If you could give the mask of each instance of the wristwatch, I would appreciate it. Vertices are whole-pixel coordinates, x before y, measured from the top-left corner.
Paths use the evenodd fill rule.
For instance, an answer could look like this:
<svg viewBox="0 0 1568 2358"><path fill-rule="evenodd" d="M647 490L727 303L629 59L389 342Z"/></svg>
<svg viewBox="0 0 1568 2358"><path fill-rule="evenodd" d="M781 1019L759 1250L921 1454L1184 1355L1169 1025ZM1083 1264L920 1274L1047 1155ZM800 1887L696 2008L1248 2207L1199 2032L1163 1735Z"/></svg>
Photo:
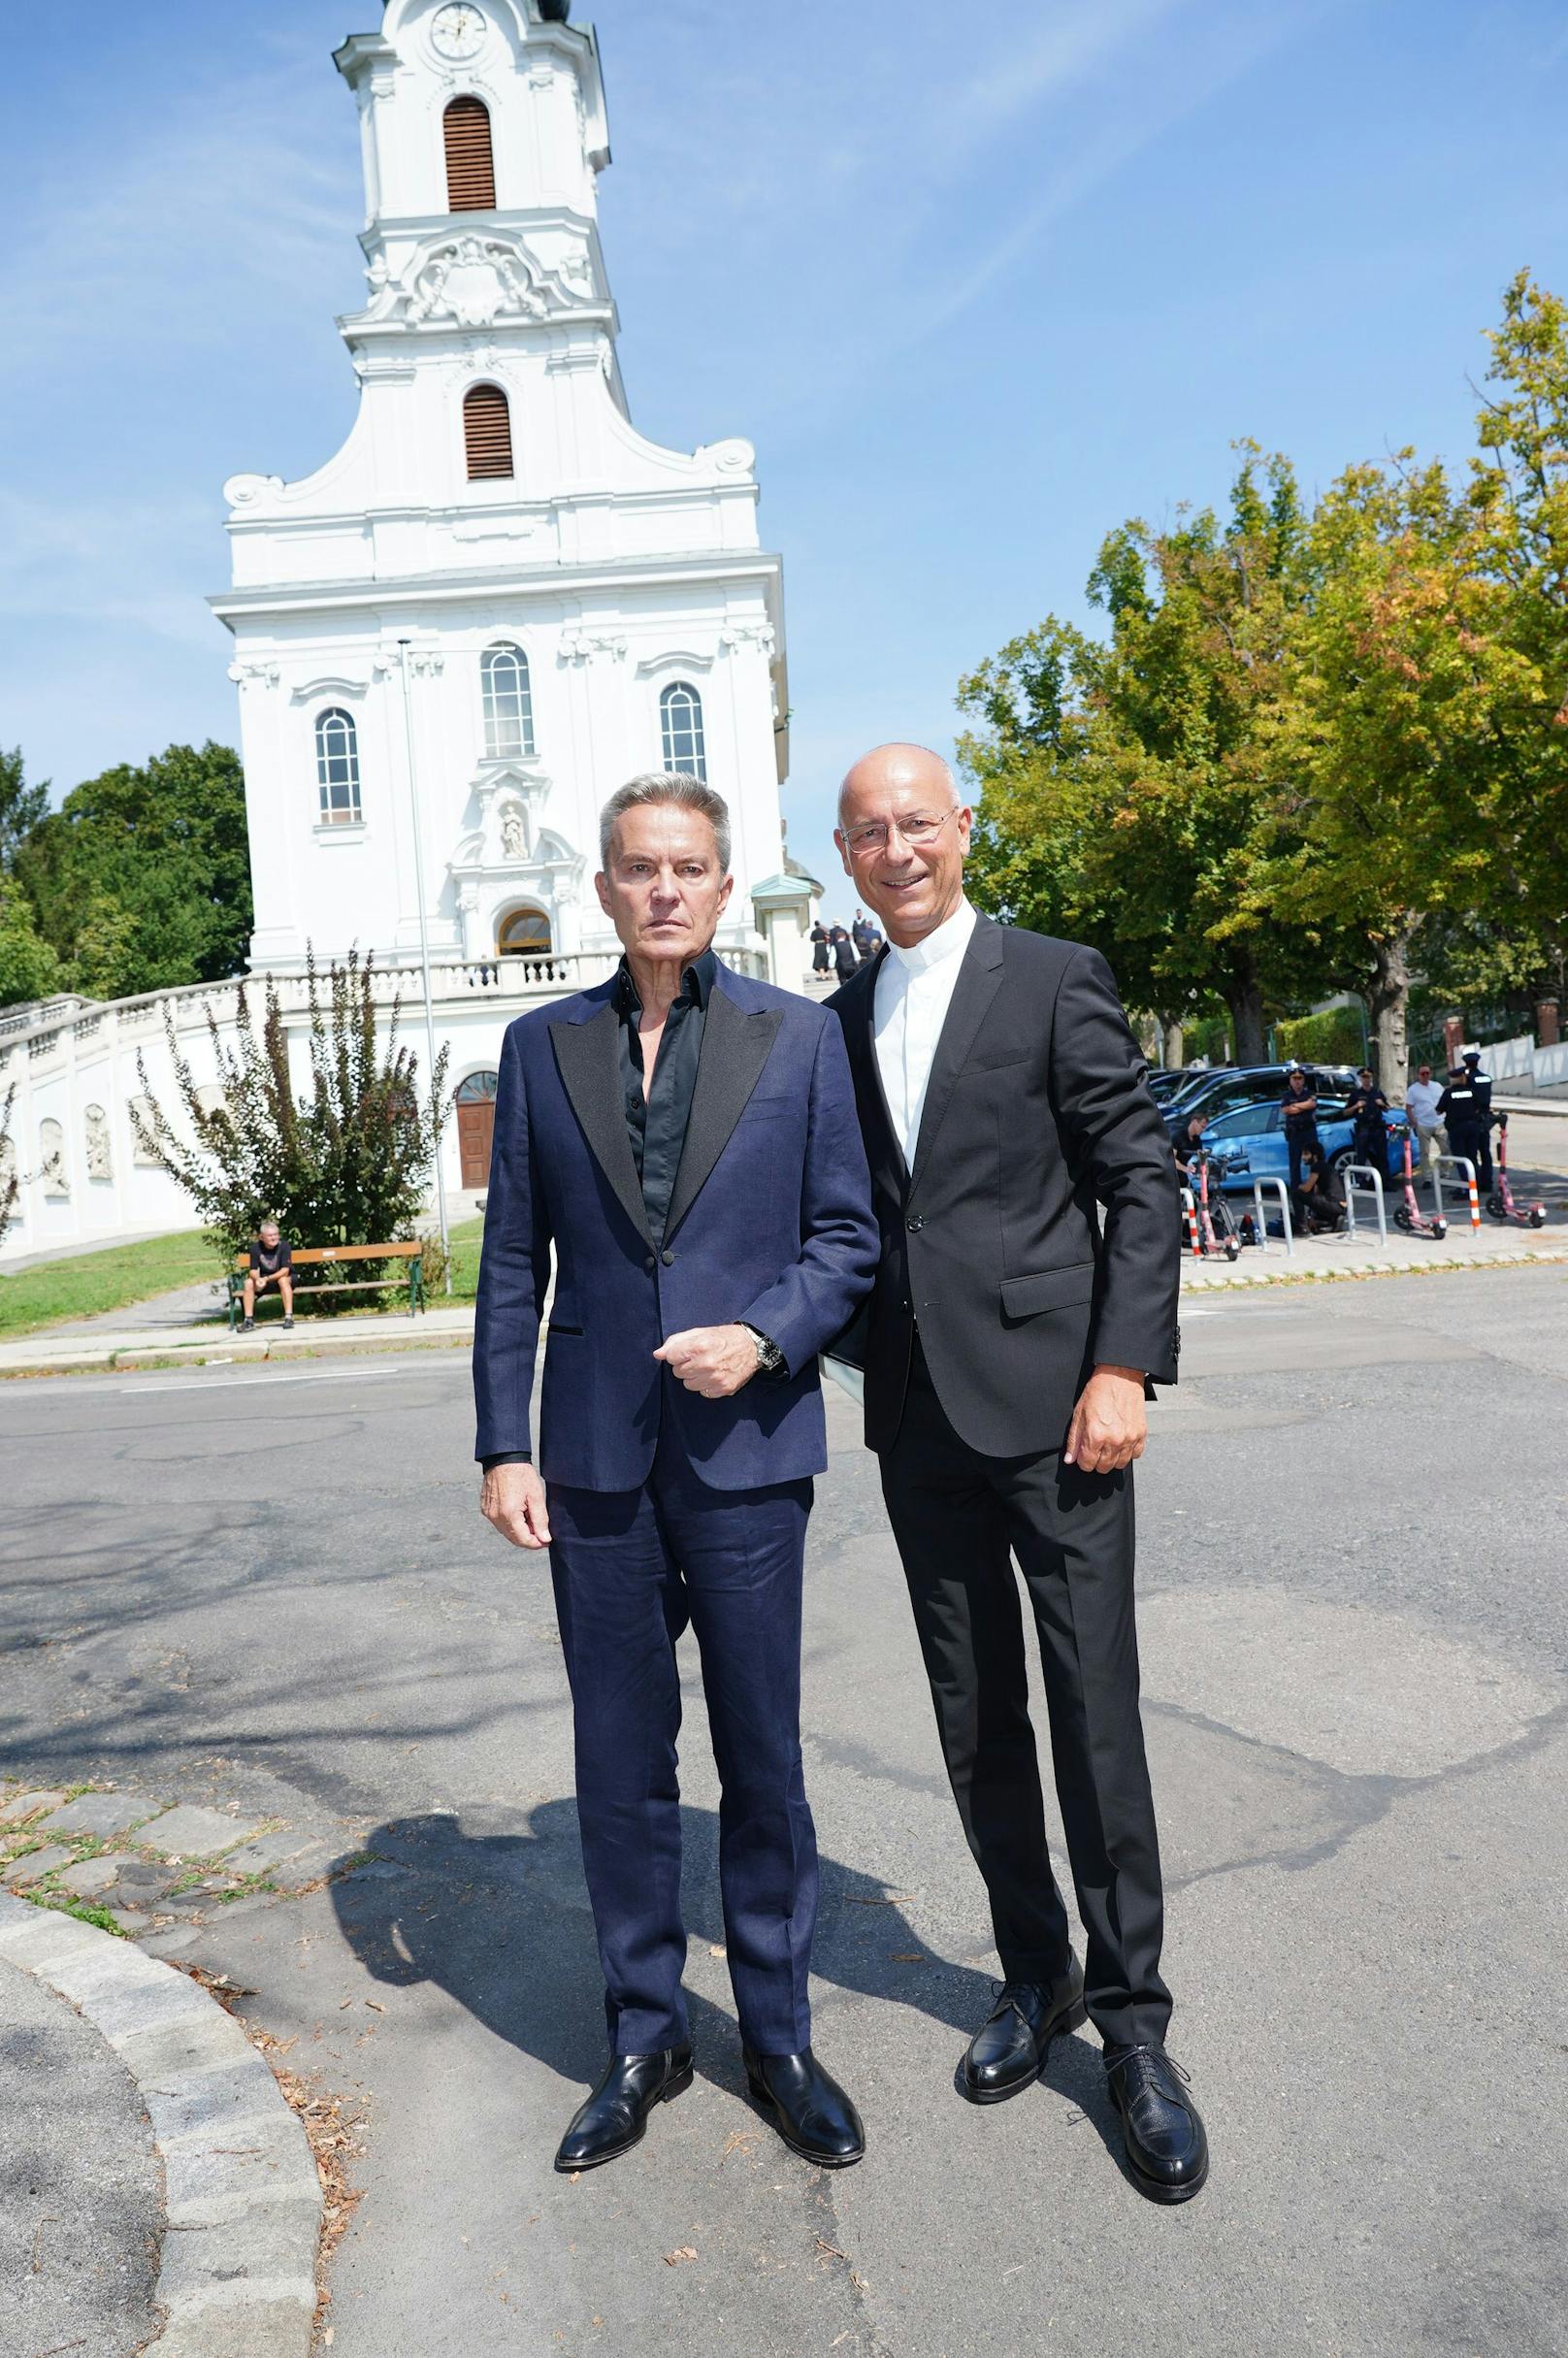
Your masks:
<svg viewBox="0 0 1568 2358"><path fill-rule="evenodd" d="M781 1349L768 1337L745 1322L739 1322L752 1339L756 1349L759 1372L770 1376L776 1376L787 1372L787 1362Z"/></svg>

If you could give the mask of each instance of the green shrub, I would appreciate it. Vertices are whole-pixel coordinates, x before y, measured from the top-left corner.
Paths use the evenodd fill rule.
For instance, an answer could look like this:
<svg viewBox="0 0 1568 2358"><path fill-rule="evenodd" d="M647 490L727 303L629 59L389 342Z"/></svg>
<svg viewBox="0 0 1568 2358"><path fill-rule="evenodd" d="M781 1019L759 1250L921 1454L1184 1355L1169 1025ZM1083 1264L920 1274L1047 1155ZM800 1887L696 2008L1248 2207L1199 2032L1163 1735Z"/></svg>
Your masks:
<svg viewBox="0 0 1568 2358"><path fill-rule="evenodd" d="M1275 1046L1280 1061L1294 1059L1306 1064L1347 1064L1358 1066L1363 1057L1363 1031L1357 1010L1352 1006L1341 1006L1316 1014L1280 1022L1275 1028Z"/></svg>

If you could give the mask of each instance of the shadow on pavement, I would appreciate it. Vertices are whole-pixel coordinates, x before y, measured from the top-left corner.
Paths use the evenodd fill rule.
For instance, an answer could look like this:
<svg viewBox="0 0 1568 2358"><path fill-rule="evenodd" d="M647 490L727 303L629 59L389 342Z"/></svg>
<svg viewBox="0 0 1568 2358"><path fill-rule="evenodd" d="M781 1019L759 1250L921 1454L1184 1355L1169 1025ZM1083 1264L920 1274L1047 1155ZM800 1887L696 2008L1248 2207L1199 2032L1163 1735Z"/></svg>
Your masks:
<svg viewBox="0 0 1568 2358"><path fill-rule="evenodd" d="M341 1930L357 1958L375 1979L401 1987L429 1982L442 1989L488 2029L570 2081L593 2082L605 2053L602 1983L580 1862L575 1805L554 1799L532 1810L519 1832L468 1834L450 1814L404 1818L380 1825L365 1842L377 1862L331 1886ZM938 1958L914 1929L884 1883L824 1856L813 1969L819 1979L860 1996L925 2013L966 2042L989 2010L996 1984L987 1974ZM716 1813L682 1806L684 1913L692 1943L715 1948L725 1941L718 1896ZM717 1972L698 1949L698 1971L688 1973L688 2004L699 2071L718 2087L743 2098L738 2034L733 2017L696 1985ZM1068 2038L1053 2047L1043 2084L1080 2106L1113 2152L1120 2152L1095 2047ZM840 2030L826 2060L853 2084L855 2058L843 2052Z"/></svg>

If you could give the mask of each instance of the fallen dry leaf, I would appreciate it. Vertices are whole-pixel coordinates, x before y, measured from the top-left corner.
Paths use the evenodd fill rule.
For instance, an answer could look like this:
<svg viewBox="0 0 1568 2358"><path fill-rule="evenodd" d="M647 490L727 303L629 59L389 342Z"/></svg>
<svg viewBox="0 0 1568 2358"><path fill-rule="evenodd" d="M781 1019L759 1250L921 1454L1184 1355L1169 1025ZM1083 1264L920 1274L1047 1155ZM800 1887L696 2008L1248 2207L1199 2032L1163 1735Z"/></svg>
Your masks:
<svg viewBox="0 0 1568 2358"><path fill-rule="evenodd" d="M890 1952L892 1961L906 1962L925 1962L924 1952Z"/></svg>
<svg viewBox="0 0 1568 2358"><path fill-rule="evenodd" d="M724 1945L710 1945L709 1951L710 1957L717 1958L726 1958L727 1950Z"/></svg>
<svg viewBox="0 0 1568 2358"><path fill-rule="evenodd" d="M688 2245L679 2247L666 2254L665 2259L666 2265L672 2266L696 2260L699 2256L696 2248Z"/></svg>

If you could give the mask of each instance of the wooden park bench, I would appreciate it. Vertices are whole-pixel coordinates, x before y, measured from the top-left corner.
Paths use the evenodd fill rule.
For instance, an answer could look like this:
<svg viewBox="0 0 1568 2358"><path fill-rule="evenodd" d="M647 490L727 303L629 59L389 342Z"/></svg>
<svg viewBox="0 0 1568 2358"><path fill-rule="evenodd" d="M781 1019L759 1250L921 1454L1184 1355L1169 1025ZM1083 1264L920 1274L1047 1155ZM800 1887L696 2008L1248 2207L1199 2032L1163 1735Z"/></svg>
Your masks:
<svg viewBox="0 0 1568 2358"><path fill-rule="evenodd" d="M324 1278L311 1285L298 1282L301 1268L319 1268L328 1264L392 1261L407 1261L408 1281L408 1314L423 1309L421 1244L417 1239L384 1244L341 1245L333 1248L298 1248L293 1251L294 1294L361 1290L384 1291L390 1281L385 1278ZM230 1332L235 1331L243 1314L244 1286L250 1269L248 1254L237 1255L227 1281Z"/></svg>

